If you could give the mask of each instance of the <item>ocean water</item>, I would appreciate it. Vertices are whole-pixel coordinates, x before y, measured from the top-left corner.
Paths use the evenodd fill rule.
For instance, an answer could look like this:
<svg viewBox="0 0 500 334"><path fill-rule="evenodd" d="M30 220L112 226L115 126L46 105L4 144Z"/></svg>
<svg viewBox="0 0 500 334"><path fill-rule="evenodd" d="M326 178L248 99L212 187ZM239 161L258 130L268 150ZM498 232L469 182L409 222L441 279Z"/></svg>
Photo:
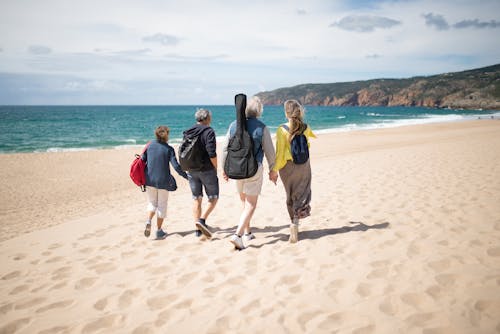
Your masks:
<svg viewBox="0 0 500 334"><path fill-rule="evenodd" d="M159 125L167 125L170 129L170 143L179 143L182 137L182 132L195 123L194 114L198 107L203 107L212 111L213 118L211 124L219 138L223 138L229 125L235 118L235 106L0 106L0 153L39 152L53 152L110 148L119 148L141 145L154 138L154 129ZM328 107L306 106L306 121L316 133L335 132L388 127L435 122L447 122L486 117L500 117L500 111L436 109L410 107ZM279 125L286 121L282 106L265 106L262 119L274 134Z"/></svg>

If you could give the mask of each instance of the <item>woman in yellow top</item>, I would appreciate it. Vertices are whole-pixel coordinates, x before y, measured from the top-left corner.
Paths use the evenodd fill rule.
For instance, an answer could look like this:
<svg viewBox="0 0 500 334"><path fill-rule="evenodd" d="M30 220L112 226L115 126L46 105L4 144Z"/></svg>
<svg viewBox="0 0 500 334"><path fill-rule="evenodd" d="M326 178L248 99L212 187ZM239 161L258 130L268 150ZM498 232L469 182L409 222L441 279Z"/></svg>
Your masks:
<svg viewBox="0 0 500 334"><path fill-rule="evenodd" d="M316 138L310 127L303 122L304 114L304 108L297 100L287 100L284 104L285 115L288 120L287 126L288 130L282 125L277 129L276 138L276 161L273 170L274 173L269 177L276 180L278 171L284 185L287 197L286 202L289 215L291 220L290 229L290 242L294 243L298 241L298 229L299 219L304 218L310 215L311 187L311 170L309 158L304 164L294 164L291 151L291 142L295 135L304 134L307 139L309 147L309 138Z"/></svg>

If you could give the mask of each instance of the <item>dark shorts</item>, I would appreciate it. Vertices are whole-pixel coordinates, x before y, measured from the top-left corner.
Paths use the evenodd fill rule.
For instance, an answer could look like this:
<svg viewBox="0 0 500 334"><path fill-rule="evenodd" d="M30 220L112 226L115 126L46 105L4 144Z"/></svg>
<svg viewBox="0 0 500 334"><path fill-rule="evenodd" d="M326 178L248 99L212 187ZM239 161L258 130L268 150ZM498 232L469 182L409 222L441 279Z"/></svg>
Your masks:
<svg viewBox="0 0 500 334"><path fill-rule="evenodd" d="M209 200L216 199L219 197L219 186L217 173L216 169L212 169L207 171L193 171L187 172L190 187L192 193L193 199L203 197L203 193L202 189L204 188L207 196Z"/></svg>

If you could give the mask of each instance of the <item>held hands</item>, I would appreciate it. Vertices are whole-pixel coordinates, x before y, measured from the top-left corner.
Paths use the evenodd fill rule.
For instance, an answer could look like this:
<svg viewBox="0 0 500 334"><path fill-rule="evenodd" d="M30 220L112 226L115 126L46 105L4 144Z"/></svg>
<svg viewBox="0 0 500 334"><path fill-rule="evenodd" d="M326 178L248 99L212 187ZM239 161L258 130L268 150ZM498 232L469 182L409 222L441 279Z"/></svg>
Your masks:
<svg viewBox="0 0 500 334"><path fill-rule="evenodd" d="M272 170L272 171L269 172L269 180L273 182L276 186L278 178L278 174L277 172Z"/></svg>
<svg viewBox="0 0 500 334"><path fill-rule="evenodd" d="M228 177L224 171L222 171L222 176L225 181L228 182L229 178Z"/></svg>

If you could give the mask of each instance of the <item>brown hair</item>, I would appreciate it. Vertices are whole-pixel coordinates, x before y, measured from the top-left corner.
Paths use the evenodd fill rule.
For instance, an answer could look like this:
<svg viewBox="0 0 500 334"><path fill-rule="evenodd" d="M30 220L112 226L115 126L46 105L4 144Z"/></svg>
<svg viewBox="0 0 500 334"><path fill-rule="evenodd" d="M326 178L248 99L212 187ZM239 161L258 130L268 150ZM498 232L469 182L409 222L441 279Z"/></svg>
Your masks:
<svg viewBox="0 0 500 334"><path fill-rule="evenodd" d="M302 133L305 129L305 125L303 121L304 113L304 109L302 105L296 100L288 100L284 102L284 108L286 117L289 119L291 127L290 126L288 140L291 141L295 135Z"/></svg>
<svg viewBox="0 0 500 334"><path fill-rule="evenodd" d="M167 142L169 137L169 128L166 126L158 126L155 131L155 135L158 141L161 142Z"/></svg>

